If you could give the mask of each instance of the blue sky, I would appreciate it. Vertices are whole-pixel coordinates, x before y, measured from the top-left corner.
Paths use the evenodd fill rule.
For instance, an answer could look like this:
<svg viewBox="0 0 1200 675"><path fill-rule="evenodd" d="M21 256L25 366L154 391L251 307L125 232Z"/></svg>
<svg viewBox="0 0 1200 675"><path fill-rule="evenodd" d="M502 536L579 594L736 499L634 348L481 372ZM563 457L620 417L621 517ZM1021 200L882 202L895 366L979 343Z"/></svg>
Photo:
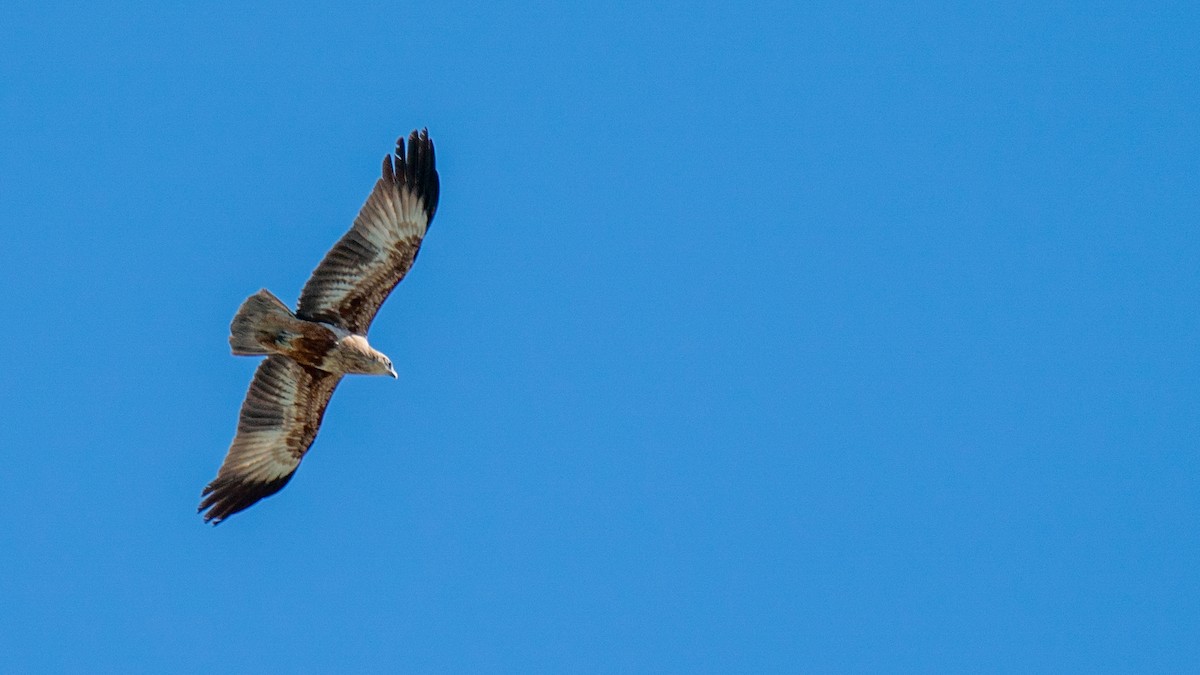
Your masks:
<svg viewBox="0 0 1200 675"><path fill-rule="evenodd" d="M12 2L0 30L0 277L8 335L1 378L0 669L12 672L263 672L483 672L1180 671L1200 669L1200 454L1200 236L1197 11L1193 3L702 3L112 3ZM443 198L419 262L374 322L371 341L395 360L400 380L356 378L341 385L312 451L287 489L213 529L194 510L226 451L255 361L228 355L227 325L242 298L265 286L292 303L312 267L349 225L397 136L427 125L437 145Z"/></svg>

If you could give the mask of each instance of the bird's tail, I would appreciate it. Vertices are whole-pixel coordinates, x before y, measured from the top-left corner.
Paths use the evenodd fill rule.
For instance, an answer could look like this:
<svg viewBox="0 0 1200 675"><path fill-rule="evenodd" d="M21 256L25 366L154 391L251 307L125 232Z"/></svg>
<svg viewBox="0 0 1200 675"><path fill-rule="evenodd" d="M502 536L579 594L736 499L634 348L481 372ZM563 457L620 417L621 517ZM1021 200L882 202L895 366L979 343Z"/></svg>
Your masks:
<svg viewBox="0 0 1200 675"><path fill-rule="evenodd" d="M268 346L273 344L282 330L296 321L296 317L287 306L268 290L262 289L245 300L237 312L231 324L230 344L233 355L265 355L275 352Z"/></svg>

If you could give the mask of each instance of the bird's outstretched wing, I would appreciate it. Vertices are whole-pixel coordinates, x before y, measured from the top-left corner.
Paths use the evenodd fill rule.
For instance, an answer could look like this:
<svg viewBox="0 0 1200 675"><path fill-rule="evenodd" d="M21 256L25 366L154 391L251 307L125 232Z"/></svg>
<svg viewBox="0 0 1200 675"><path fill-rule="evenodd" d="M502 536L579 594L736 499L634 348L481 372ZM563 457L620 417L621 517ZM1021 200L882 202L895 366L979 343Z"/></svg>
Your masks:
<svg viewBox="0 0 1200 675"><path fill-rule="evenodd" d="M412 266L437 207L439 192L439 179L435 164L434 147L426 130L411 132L406 156L403 139L398 140L395 155L384 157L382 174L350 229L325 256L303 288L298 304L297 315L302 319L332 323L355 333L365 334L383 302Z"/></svg>
<svg viewBox="0 0 1200 675"><path fill-rule="evenodd" d="M273 355L264 360L257 370L241 409L237 433L216 478L204 489L199 509L206 522L218 523L227 517L282 489L291 478L316 436L327 405L342 376L303 366L285 356Z"/></svg>

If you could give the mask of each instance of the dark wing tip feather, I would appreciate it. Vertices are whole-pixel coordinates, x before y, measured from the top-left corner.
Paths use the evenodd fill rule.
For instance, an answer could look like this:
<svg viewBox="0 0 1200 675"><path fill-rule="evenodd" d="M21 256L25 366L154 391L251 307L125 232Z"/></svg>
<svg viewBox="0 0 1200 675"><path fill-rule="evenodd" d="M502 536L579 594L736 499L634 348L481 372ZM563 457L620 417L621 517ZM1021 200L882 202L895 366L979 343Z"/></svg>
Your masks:
<svg viewBox="0 0 1200 675"><path fill-rule="evenodd" d="M383 178L402 187L406 186L422 198L427 218L427 223L431 223L438 206L440 183L436 167L434 147L426 129L412 131L408 137L407 150L404 141L404 137L398 138L393 167L393 156L386 157L383 166Z"/></svg>
<svg viewBox="0 0 1200 675"><path fill-rule="evenodd" d="M231 515L247 508L262 499L278 492L290 481L295 471L271 481L254 481L237 478L218 478L206 486L202 493L203 499L198 509L198 513L202 513L205 523L218 524Z"/></svg>

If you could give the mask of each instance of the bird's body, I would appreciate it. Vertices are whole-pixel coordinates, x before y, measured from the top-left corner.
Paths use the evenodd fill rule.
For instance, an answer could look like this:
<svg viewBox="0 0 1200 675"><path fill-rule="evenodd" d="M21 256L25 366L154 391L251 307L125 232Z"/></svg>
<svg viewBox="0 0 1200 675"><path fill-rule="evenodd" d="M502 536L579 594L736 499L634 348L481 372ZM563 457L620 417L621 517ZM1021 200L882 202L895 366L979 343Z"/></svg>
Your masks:
<svg viewBox="0 0 1200 675"><path fill-rule="evenodd" d="M301 365L332 374L379 374L396 376L390 360L383 354L370 346L365 335L353 333L333 323L305 320L296 316L277 298L264 288L243 303L231 326L230 345L234 355L263 355L276 354L286 356Z"/></svg>
<svg viewBox="0 0 1200 675"><path fill-rule="evenodd" d="M351 228L325 257L303 288L295 313L265 288L249 297L238 310L231 325L230 344L234 355L267 356L256 372L240 413L237 433L216 478L205 488L200 508L205 520L215 523L280 490L289 481L316 436L332 393L345 374L397 375L389 358L369 345L366 334L379 307L412 266L437 206L440 186L431 142L424 131L409 135L407 158L402 138L395 154L384 159L383 172Z"/></svg>

